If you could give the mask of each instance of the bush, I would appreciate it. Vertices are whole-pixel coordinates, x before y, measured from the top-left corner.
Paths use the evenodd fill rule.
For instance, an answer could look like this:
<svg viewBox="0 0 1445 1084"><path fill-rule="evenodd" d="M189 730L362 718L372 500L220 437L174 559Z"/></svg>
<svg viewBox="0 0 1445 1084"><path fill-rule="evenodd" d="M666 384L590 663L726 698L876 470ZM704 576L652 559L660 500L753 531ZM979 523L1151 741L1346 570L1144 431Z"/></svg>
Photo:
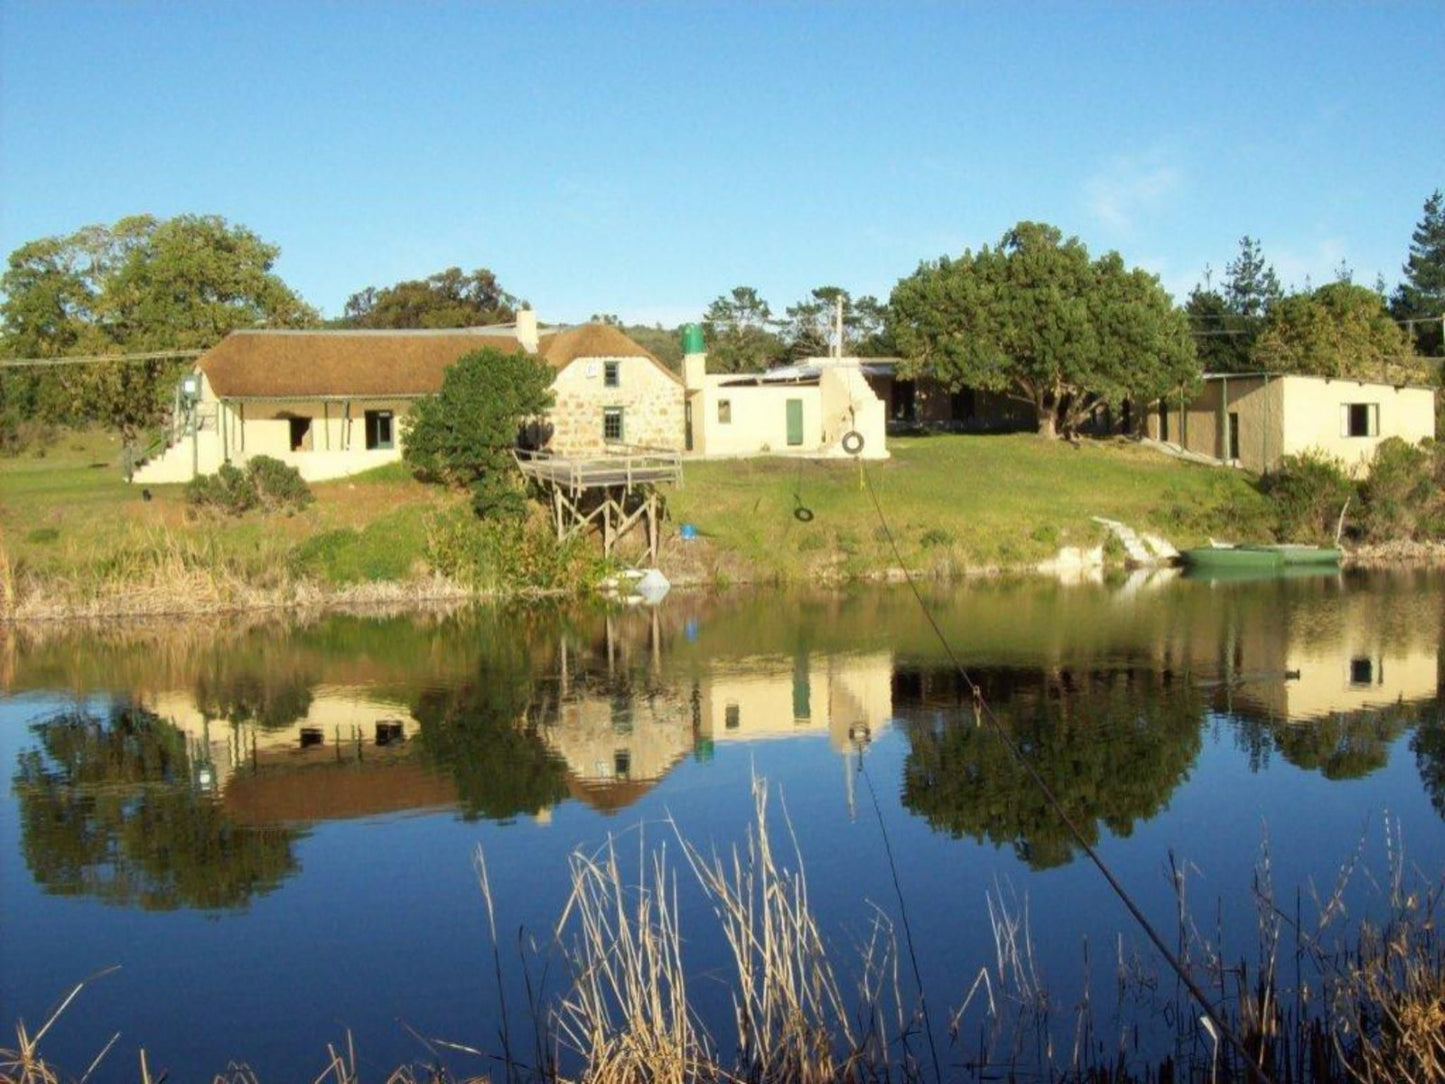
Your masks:
<svg viewBox="0 0 1445 1084"><path fill-rule="evenodd" d="M525 509L524 496L511 454L523 424L544 414L553 401L550 386L556 373L535 355L506 353L488 347L460 358L446 370L440 393L418 400L408 418L403 457L420 477L470 488L474 510L480 516L519 516Z"/></svg>
<svg viewBox="0 0 1445 1084"><path fill-rule="evenodd" d="M219 511L232 515L240 515L257 506L259 499L255 484L248 474L226 462L214 475L198 475L185 486L185 498L188 504L197 508Z"/></svg>
<svg viewBox="0 0 1445 1084"><path fill-rule="evenodd" d="M271 457L254 456L244 471L229 463L223 464L214 475L199 475L186 485L185 497L188 504L196 508L213 510L232 515L240 515L256 507L293 512L303 508L314 500L311 490L295 468Z"/></svg>
<svg viewBox="0 0 1445 1084"><path fill-rule="evenodd" d="M51 526L32 529L26 536L27 543L36 544L42 544L54 542L59 539L59 532L58 528Z"/></svg>
<svg viewBox="0 0 1445 1084"><path fill-rule="evenodd" d="M596 584L604 573L603 564L581 537L559 544L549 526L514 518L479 519L462 508L437 515L426 521L426 560L436 572L460 583L483 589L537 589L581 593Z"/></svg>
<svg viewBox="0 0 1445 1084"><path fill-rule="evenodd" d="M1364 537L1371 541L1418 538L1429 534L1435 506L1440 495L1435 475L1436 457L1431 447L1411 445L1399 438L1383 440L1376 450L1369 474L1360 487L1362 507L1359 522Z"/></svg>
<svg viewBox="0 0 1445 1084"><path fill-rule="evenodd" d="M295 511L299 511L314 501L314 495L297 469L274 458L258 455L248 460L247 471L255 486L261 503L267 507Z"/></svg>
<svg viewBox="0 0 1445 1084"><path fill-rule="evenodd" d="M1278 468L1260 480L1260 490L1273 502L1278 536L1285 541L1316 543L1333 541L1340 513L1346 501L1354 495L1354 486L1344 472L1341 461L1318 450L1308 450L1300 455L1283 457Z"/></svg>

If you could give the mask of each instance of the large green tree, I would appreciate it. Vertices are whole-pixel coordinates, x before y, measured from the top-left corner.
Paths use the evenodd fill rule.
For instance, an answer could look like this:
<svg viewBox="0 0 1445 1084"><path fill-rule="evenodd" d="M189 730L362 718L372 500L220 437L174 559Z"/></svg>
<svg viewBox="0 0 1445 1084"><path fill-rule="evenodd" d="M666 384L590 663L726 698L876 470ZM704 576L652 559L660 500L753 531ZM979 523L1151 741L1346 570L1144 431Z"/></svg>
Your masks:
<svg viewBox="0 0 1445 1084"><path fill-rule="evenodd" d="M489 347L463 356L447 369L439 394L419 399L403 424L407 427L403 453L406 462L424 477L470 488L474 506L479 515L514 515L525 507L511 454L524 426L541 418L553 403L551 384L555 374L537 355L505 352Z"/></svg>
<svg viewBox="0 0 1445 1084"><path fill-rule="evenodd" d="M1003 236L998 246L924 264L895 287L890 300L892 330L907 375L932 377L952 389L971 387L999 392L1033 407L1040 435L1072 434L1097 406L1153 399L1195 381L1198 373L1188 322L1152 274L1126 267L1116 252L1091 260L1083 243L1048 225L1023 221Z"/></svg>
<svg viewBox="0 0 1445 1084"><path fill-rule="evenodd" d="M1415 326L1417 345L1421 352L1433 356L1445 355L1445 274L1445 198L1437 188L1425 202L1422 217L1412 234L1407 263L1403 266L1404 278L1391 299L1391 312L1399 320L1425 320Z"/></svg>
<svg viewBox="0 0 1445 1084"><path fill-rule="evenodd" d="M235 329L310 326L318 317L272 270L280 250L243 226L230 224L218 216L184 215L165 220L144 215L125 218L110 226L89 226L65 237L44 238L24 244L10 254L0 286L5 298L0 304L0 352L12 358L208 349ZM161 422L176 378L187 363L161 360L61 366L29 377L28 407L56 421L97 421L115 427L129 442L143 429Z"/></svg>
<svg viewBox="0 0 1445 1084"><path fill-rule="evenodd" d="M494 273L484 267L465 274L460 268L451 267L421 280L407 280L382 288L369 287L348 297L340 326L373 329L412 329L484 326L514 320L519 299L503 289Z"/></svg>
<svg viewBox="0 0 1445 1084"><path fill-rule="evenodd" d="M1291 295L1272 306L1264 328L1254 346L1252 358L1255 367L1272 372L1381 380L1409 374L1413 366L1413 346L1407 333L1391 318L1381 297L1373 289L1337 281L1311 292Z"/></svg>
<svg viewBox="0 0 1445 1084"><path fill-rule="evenodd" d="M770 306L753 287L739 286L713 300L704 315L703 324L711 367L720 372L760 372L782 359L785 353L784 344L773 329L774 323Z"/></svg>

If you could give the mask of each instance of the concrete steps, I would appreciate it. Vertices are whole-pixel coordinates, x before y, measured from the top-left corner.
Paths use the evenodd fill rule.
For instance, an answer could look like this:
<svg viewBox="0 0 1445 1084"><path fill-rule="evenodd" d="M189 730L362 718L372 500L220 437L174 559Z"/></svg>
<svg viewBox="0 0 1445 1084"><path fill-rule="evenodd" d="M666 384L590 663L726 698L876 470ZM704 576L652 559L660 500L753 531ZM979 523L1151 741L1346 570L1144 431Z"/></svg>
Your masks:
<svg viewBox="0 0 1445 1084"><path fill-rule="evenodd" d="M1094 516L1093 521L1105 527L1123 546L1126 556L1126 564L1130 567L1141 567L1169 563L1178 558L1179 554L1176 548L1165 539L1157 534L1137 532L1126 524L1103 517Z"/></svg>

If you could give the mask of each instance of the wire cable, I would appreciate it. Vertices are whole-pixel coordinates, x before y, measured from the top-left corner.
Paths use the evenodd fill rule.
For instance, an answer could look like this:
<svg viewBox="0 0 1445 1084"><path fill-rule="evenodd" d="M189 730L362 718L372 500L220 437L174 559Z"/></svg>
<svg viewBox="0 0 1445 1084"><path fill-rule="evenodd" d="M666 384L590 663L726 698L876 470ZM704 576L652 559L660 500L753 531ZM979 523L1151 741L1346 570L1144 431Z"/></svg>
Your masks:
<svg viewBox="0 0 1445 1084"><path fill-rule="evenodd" d="M913 595L952 666L965 682L999 740L1038 788L1076 843L1092 862L1158 951L1185 986L1216 1030L1226 1038L1242 1058L1251 1078L1264 1084L1274 1083L1250 1055L1243 1041L1216 1011L1202 989L1186 971L1176 956L1065 810L1054 792L1008 734L984 697L982 691L963 666L922 595L912 574L907 568L877 494L865 461L860 459L865 485L893 555Z"/></svg>

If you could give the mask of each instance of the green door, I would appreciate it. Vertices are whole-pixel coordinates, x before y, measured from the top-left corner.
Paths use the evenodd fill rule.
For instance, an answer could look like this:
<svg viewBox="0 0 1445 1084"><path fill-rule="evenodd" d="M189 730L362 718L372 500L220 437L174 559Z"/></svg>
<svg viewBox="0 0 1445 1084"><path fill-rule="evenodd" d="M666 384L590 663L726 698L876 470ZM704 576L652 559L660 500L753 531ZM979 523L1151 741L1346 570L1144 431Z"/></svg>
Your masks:
<svg viewBox="0 0 1445 1084"><path fill-rule="evenodd" d="M787 419L787 442L789 446L800 446L803 442L803 401L798 399L790 399L786 401Z"/></svg>

